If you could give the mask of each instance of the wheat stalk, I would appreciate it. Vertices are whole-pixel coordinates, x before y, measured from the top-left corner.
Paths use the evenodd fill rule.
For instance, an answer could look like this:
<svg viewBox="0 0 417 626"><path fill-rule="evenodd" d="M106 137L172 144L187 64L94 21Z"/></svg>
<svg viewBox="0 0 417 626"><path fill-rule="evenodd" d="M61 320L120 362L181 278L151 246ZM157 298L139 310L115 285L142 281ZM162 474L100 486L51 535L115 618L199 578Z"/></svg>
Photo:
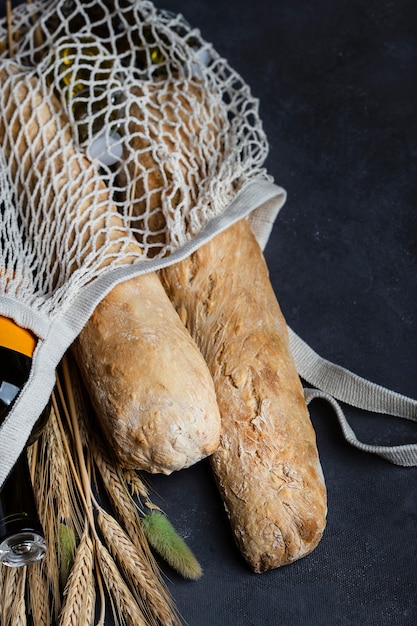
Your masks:
<svg viewBox="0 0 417 626"><path fill-rule="evenodd" d="M16 595L13 608L11 626L26 626L27 624L26 608L25 595L26 585L27 569L27 567L19 568L16 585Z"/></svg>
<svg viewBox="0 0 417 626"><path fill-rule="evenodd" d="M138 560L141 556L141 561L143 569L149 572L150 578L157 582L159 578L159 569L150 548L142 527L137 506L121 477L121 474L113 463L109 455L103 447L100 441L95 438L91 441L90 449L95 462L99 471L108 497L120 523L135 546L138 552ZM159 584L162 592L162 583Z"/></svg>
<svg viewBox="0 0 417 626"><path fill-rule="evenodd" d="M77 500L71 475L71 471L64 445L64 439L62 431L59 424L60 416L55 394L53 394L53 404L52 413L48 423L45 435L51 455L48 461L49 467L49 496L59 500L60 513L63 519L74 519L74 523L79 524L79 519L82 515L77 506Z"/></svg>
<svg viewBox="0 0 417 626"><path fill-rule="evenodd" d="M122 479L121 475L100 442L95 438L90 441L90 450L100 473L108 496L120 522L122 528L113 520L129 540L134 548L134 558L137 570L136 576L141 579L138 583L149 606L154 608L156 615L163 615L163 624L179 624L173 601L166 588L162 582L159 569L142 528L137 507L125 484ZM107 516L108 524L106 530L115 529L116 525L110 526L111 517ZM101 508L98 519L103 522L104 513ZM108 545L113 546L110 539Z"/></svg>
<svg viewBox="0 0 417 626"><path fill-rule="evenodd" d="M121 473L123 481L129 488L130 494L134 497L149 499L149 490L144 482L135 470L122 469Z"/></svg>
<svg viewBox="0 0 417 626"><path fill-rule="evenodd" d="M101 508L98 512L97 519L98 525L108 547L110 553L118 564L123 575L132 592L143 605L143 612L149 616L150 625L179 626L180 622L174 611L169 598L161 594L155 586L155 579L149 576L147 570L143 568L138 560L138 553L136 547L127 534L114 518Z"/></svg>
<svg viewBox="0 0 417 626"><path fill-rule="evenodd" d="M6 8L7 24L8 42L8 46L9 56L12 57L14 53L13 33L12 22L12 5L11 0L6 0Z"/></svg>
<svg viewBox="0 0 417 626"><path fill-rule="evenodd" d="M2 566L3 570L2 595L2 603L0 608L1 622L2 626L6 626L9 622L11 610L16 591L16 587L18 570L14 568L9 568L5 566Z"/></svg>
<svg viewBox="0 0 417 626"><path fill-rule="evenodd" d="M139 607L136 600L128 587L110 554L103 544L96 540L96 545L97 563L103 576L103 580L113 603L113 609L119 616L119 620L123 619L128 626L150 626L143 613Z"/></svg>
<svg viewBox="0 0 417 626"><path fill-rule="evenodd" d="M68 446L66 435L63 431L55 398L52 411L47 425L37 446L38 451L33 478L38 507L48 549L44 561L45 572L52 598L53 613L56 617L61 610L62 589L66 579L75 548L75 542L71 551L68 547L68 541L64 544L62 540L65 529L67 537L78 537L82 532L83 524L81 520L83 516L72 479L71 464L69 459L70 451L66 449L64 443ZM37 603L36 589L30 597L30 603Z"/></svg>
<svg viewBox="0 0 417 626"><path fill-rule="evenodd" d="M29 604L33 622L33 626L48 626L52 625L49 589L49 584L44 559L31 565L28 574L29 600Z"/></svg>
<svg viewBox="0 0 417 626"><path fill-rule="evenodd" d="M154 608L151 594L146 594L147 581L142 569L138 564L137 551L133 543L125 532L114 518L101 508L100 508L97 515L97 523L106 544L109 552L117 564L122 575L130 590L139 604L143 613L147 613L146 602L146 597L149 595L149 618L150 626L157 623L153 616Z"/></svg>
<svg viewBox="0 0 417 626"><path fill-rule="evenodd" d="M2 604L0 608L0 624L3 626L26 626L25 596L26 578L26 567L17 568L2 566L4 568L2 586ZM22 616L22 606L24 610L24 616Z"/></svg>
<svg viewBox="0 0 417 626"><path fill-rule="evenodd" d="M133 539L139 532L139 539L141 547L146 549L146 541L143 545L144 536L141 535L141 531L137 507L128 491L125 483L121 478L121 474L100 440L93 436L90 443L90 448L95 463L100 473L106 492L117 515L123 521L123 525L129 536ZM149 549L145 551L150 555Z"/></svg>
<svg viewBox="0 0 417 626"><path fill-rule="evenodd" d="M62 362L63 379L67 397L69 415L82 485L83 497L90 509L96 507L99 517L103 510L92 494L90 466L95 463L102 475L107 492L111 495L111 500L116 512L126 524L127 528L133 536L131 554L136 569L135 580L140 587L140 595L132 592L123 577L123 557L119 561L122 572L118 568L114 560L110 566L111 553L102 545L95 527L95 521L90 510L88 516L96 552L97 562L103 578L103 582L114 601L116 592L113 583L117 580L123 584L120 593L125 594L127 589L130 594L126 606L129 612L132 599L136 601L136 609L144 618L142 597L146 597L146 605L154 612L164 620L159 623L170 625L178 625L173 602L161 580L160 573L141 527L137 509L132 497L128 492L127 487L121 478L121 474L116 465L110 462L110 457L104 450L103 446L91 432L87 424L80 424L80 415L85 415L85 411L78 412L77 401L81 397L75 392L67 357ZM106 543L112 549L113 536L107 535ZM106 577L110 572L114 574L110 583ZM108 523L113 517L106 513ZM113 519L113 529L117 523ZM117 570L118 576L114 575ZM114 602L113 607L118 605Z"/></svg>
<svg viewBox="0 0 417 626"><path fill-rule="evenodd" d="M88 526L81 538L67 583L64 593L64 597L61 612L59 617L58 626L79 626L83 624L90 624L94 614L95 587L94 580L94 556L93 543L88 531Z"/></svg>

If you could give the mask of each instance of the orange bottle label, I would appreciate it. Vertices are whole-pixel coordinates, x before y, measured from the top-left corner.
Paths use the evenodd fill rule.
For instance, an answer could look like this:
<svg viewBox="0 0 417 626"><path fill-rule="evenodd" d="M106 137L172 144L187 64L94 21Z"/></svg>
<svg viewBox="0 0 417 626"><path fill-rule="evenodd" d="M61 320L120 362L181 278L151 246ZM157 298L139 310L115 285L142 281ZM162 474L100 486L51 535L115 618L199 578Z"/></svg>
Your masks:
<svg viewBox="0 0 417 626"><path fill-rule="evenodd" d="M9 318L0 315L0 346L11 349L26 355L32 358L34 350L36 346L37 340L36 336L29 330L21 327Z"/></svg>

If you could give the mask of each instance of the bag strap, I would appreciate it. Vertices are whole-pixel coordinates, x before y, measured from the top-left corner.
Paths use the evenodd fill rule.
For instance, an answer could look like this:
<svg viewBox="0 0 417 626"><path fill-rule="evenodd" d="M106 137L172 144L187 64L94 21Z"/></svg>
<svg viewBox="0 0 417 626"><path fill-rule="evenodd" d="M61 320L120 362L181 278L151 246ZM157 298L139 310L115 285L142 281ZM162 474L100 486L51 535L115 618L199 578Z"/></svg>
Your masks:
<svg viewBox="0 0 417 626"><path fill-rule="evenodd" d="M316 398L324 399L329 402L335 411L345 438L350 444L363 451L376 454L397 465L406 466L417 466L417 443L392 446L379 446L366 444L358 440L353 430L349 424L337 400L364 410L382 414L392 415L417 422L417 400L405 396L371 382L338 365L332 363L321 357L289 327L290 348L300 377L316 389L305 388L304 392L307 404Z"/></svg>

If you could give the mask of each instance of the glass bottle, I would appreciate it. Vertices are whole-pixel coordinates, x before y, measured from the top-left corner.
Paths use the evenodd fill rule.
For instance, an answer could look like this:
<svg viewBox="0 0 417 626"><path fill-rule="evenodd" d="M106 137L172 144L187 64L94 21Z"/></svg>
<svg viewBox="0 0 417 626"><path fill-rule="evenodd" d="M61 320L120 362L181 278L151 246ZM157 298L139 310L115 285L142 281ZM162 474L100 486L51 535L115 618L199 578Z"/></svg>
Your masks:
<svg viewBox="0 0 417 626"><path fill-rule="evenodd" d="M175 51L172 47L171 37L167 35L172 24L172 31L182 38L177 42L180 47L190 47L196 50L201 47L196 37L187 35L190 27L186 20L168 11L156 11L155 15L158 19L149 21L148 16L153 13L150 7L141 6L129 0L107 0L104 7L100 2L83 3L79 0L64 0L60 5L59 12L51 16L46 22L47 39L57 39L71 33L78 33L85 37L91 36L110 53L118 58L121 65L135 71L139 79L146 80L165 78L178 67L179 60L175 58ZM174 68L170 67L173 62Z"/></svg>
<svg viewBox="0 0 417 626"><path fill-rule="evenodd" d="M24 566L39 560L43 557L46 551L46 543L37 510L29 468L26 448L21 454L0 490L0 563L13 567ZM20 391L29 377L33 352L36 345L36 338L31 332L15 324L11 319L0 316L0 425L10 411ZM50 404L48 404L33 429L28 445L38 437L50 413Z"/></svg>
<svg viewBox="0 0 417 626"><path fill-rule="evenodd" d="M103 45L91 35L74 35L59 42L53 52L46 75L47 83L59 96L75 132L75 138L80 148L85 150L89 158L98 160L101 165L111 167L122 159L123 153L122 130L124 96L121 78L117 76L114 70L114 60Z"/></svg>

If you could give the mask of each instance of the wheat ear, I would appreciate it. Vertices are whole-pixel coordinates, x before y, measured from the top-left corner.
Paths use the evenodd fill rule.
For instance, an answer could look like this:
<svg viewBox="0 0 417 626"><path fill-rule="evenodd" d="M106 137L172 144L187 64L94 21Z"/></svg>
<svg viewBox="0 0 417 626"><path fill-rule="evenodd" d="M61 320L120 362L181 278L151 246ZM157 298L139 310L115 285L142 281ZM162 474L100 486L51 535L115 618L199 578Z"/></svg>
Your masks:
<svg viewBox="0 0 417 626"><path fill-rule="evenodd" d="M18 574L16 588L16 596L14 602L11 626L27 626L26 602L25 598L27 571L27 567L21 567Z"/></svg>
<svg viewBox="0 0 417 626"><path fill-rule="evenodd" d="M33 626L50 626L53 622L51 617L51 613L49 589L50 589L46 568L46 560L41 560L31 565L28 574L29 600L30 610L32 616Z"/></svg>
<svg viewBox="0 0 417 626"><path fill-rule="evenodd" d="M61 593L66 580L75 551L76 537L81 536L83 525L83 515L75 489L71 467L71 454L66 436L61 420L54 391L53 398L53 406L50 417L37 446L37 452L33 482L37 499L38 508L48 547L47 553L44 559L45 577L47 593L51 592L51 608L53 613L56 618L61 610ZM38 604L38 591L35 587L29 597L31 604ZM67 541L63 542L64 538L74 537L71 544ZM35 583L29 578L30 588ZM32 612L36 611L32 606Z"/></svg>
<svg viewBox="0 0 417 626"><path fill-rule="evenodd" d="M62 370L67 392L68 414L72 427L72 431L81 482L80 486L93 539L97 564L102 576L102 581L112 599L113 613L121 602L123 619L128 622L132 614L137 619L146 620L136 598L129 588L107 549L98 536L95 526L95 520L92 514L93 506L99 507L92 493L90 465L93 460L92 455L86 459L84 455L87 450L89 455L93 446L90 436L87 449L81 435L82 428L79 423L75 397L71 383L68 360L64 358L62 362ZM156 601L155 597L161 597L161 603L168 595L154 570L150 568L148 559L143 557L144 545L139 543L136 552L136 565L139 571L145 572L142 583L146 584L145 593L149 593L147 600L148 606L151 601ZM126 488L119 484L117 493L135 509L133 502L128 496ZM166 603L166 610L171 619L167 623L172 624L173 607L172 603ZM143 532L142 534L145 546L150 550ZM90 433L86 431L85 436L89 437ZM113 470L113 474L117 476L117 472ZM143 622L137 621L138 626ZM116 498L116 506L119 498Z"/></svg>
<svg viewBox="0 0 417 626"><path fill-rule="evenodd" d="M120 573L110 554L103 544L96 539L95 541L96 545L97 564L101 571L105 585L112 601L114 615L119 615L119 621L128 626L150 626L131 592Z"/></svg>
<svg viewBox="0 0 417 626"><path fill-rule="evenodd" d="M88 531L87 527L80 540L70 574L64 592L64 597L61 612L59 617L58 626L79 626L82 624L90 624L94 616L95 596L94 569L94 560L93 543Z"/></svg>
<svg viewBox="0 0 417 626"><path fill-rule="evenodd" d="M127 469L121 469L121 475L124 482L129 488L130 493L133 497L137 497L145 499L149 499L149 490L144 481L143 481L135 470Z"/></svg>
<svg viewBox="0 0 417 626"><path fill-rule="evenodd" d="M26 619L25 600L26 574L26 567L12 568L2 566L5 570L3 574L2 595L2 605L0 608L0 622L1 626L23 626L27 623L21 619ZM24 609L24 617L22 617L22 602Z"/></svg>
<svg viewBox="0 0 417 626"><path fill-rule="evenodd" d="M126 581L135 597L139 595L138 601L142 601L144 613L148 616L151 625L180 626L180 621L170 602L167 602L167 598L154 590L153 579L149 578L146 571L138 565L137 551L136 547L127 534L114 518L101 508L97 517L99 527L111 554L117 563Z"/></svg>
<svg viewBox="0 0 417 626"><path fill-rule="evenodd" d="M164 616L172 615L168 624L175 623L175 607L172 599L161 579L161 573L149 546L147 539L143 531L136 505L128 491L126 485L99 441L95 438L91 443L91 451L95 462L101 475L106 492L117 515L120 524L135 547L136 551L135 559L142 578L141 590L150 605L156 602L159 607L159 614L163 608Z"/></svg>

